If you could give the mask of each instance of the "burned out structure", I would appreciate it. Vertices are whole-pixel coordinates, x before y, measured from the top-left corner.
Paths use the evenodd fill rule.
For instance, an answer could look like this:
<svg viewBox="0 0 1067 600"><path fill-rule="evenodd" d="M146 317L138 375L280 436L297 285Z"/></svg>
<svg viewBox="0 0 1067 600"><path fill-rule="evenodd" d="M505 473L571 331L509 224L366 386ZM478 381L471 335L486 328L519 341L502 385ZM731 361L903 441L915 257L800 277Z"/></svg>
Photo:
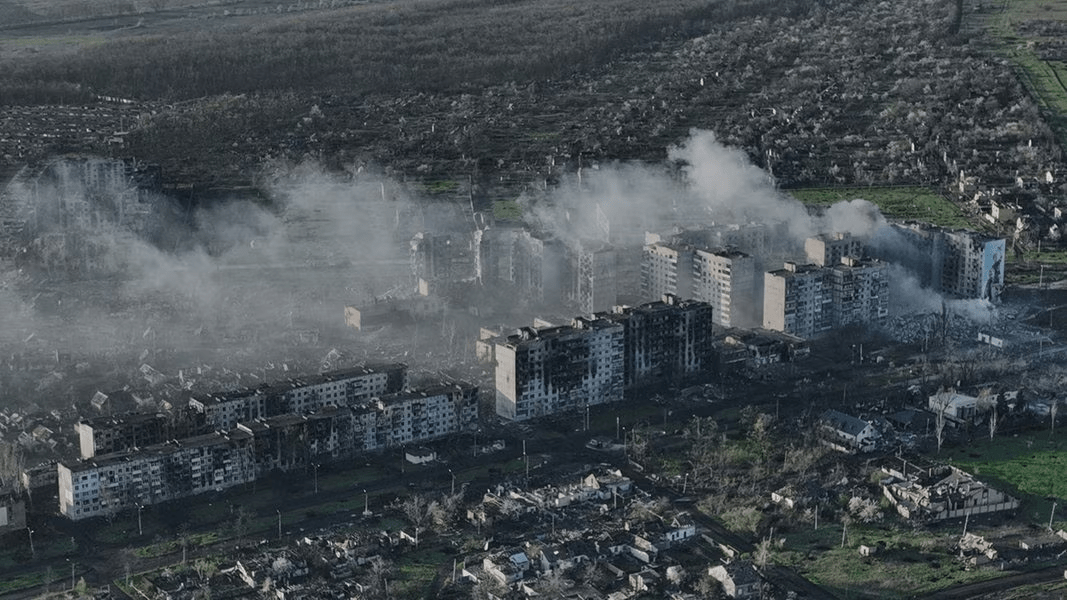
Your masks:
<svg viewBox="0 0 1067 600"><path fill-rule="evenodd" d="M602 319L580 317L573 320L571 325L545 328L526 328L496 344L496 410L499 415L510 420L522 420L622 399L624 375L623 358L623 325Z"/></svg>
<svg viewBox="0 0 1067 600"><path fill-rule="evenodd" d="M127 507L157 503L186 497L214 490L220 490L251 481L255 478L255 466L251 443L253 436L239 430L226 434L214 433L129 451L100 456L86 461L58 464L59 512L72 520L113 514Z"/></svg>
<svg viewBox="0 0 1067 600"><path fill-rule="evenodd" d="M789 333L806 338L817 337L833 329L856 323L884 325L889 315L889 291L888 266L879 261L854 259L845 255L839 263L829 267L815 264L801 265L791 262L785 263L784 268L764 273L763 316L763 328Z"/></svg>
<svg viewBox="0 0 1067 600"><path fill-rule="evenodd" d="M287 414L303 414L331 406L351 405L373 397L399 392L407 386L407 367L403 363L361 366L309 376L292 378L281 382L227 392L194 396L189 403L190 408L204 415L206 427L222 430L234 429L238 422Z"/></svg>
<svg viewBox="0 0 1067 600"><path fill-rule="evenodd" d="M171 420L162 413L129 413L119 416L108 416L82 420L74 426L79 437L81 458L87 459L99 454L108 454L138 447L153 445L169 438L167 434Z"/></svg>
<svg viewBox="0 0 1067 600"><path fill-rule="evenodd" d="M108 273L127 267L115 262L117 255L111 248L114 235L129 232L148 237L155 234L161 222L162 209L156 191L160 189L161 173L159 167L134 161L90 158L76 159L69 158L45 164L27 181L28 195L20 204L14 222L20 224L14 237L17 241L11 250L17 249L19 260L35 259L51 271L74 273Z"/></svg>
<svg viewBox="0 0 1067 600"><path fill-rule="evenodd" d="M478 387L460 383L444 383L420 389L403 390L407 370L402 364L376 368L360 368L289 381L227 396L233 405L215 405L207 430L232 422L234 426L204 434L148 444L156 436L172 430L156 415L117 417L80 423L83 450L94 454L86 460L59 463L57 467L61 514L73 519L107 515L127 507L163 502L244 483L270 471L290 471L385 449L426 442L460 432L478 429ZM102 455L100 444L124 450ZM139 425L146 422L154 425L136 432Z"/></svg>
<svg viewBox="0 0 1067 600"><path fill-rule="evenodd" d="M497 342L495 349L497 414L511 420L523 420L596 404L621 400L626 390L655 383L676 382L713 370L716 363L712 311L710 304L666 295L662 301L631 307L617 307L610 313L599 313L590 318L578 317L569 326L542 328L528 327Z"/></svg>
<svg viewBox="0 0 1067 600"><path fill-rule="evenodd" d="M1006 243L1004 239L966 230L951 230L920 223L892 224L890 230L872 241L871 252L883 260L899 263L917 275L923 285L945 294L962 299L977 299L998 302L1004 285Z"/></svg>
<svg viewBox="0 0 1067 600"><path fill-rule="evenodd" d="M953 466L941 465L924 469L913 469L908 474L892 469L882 469L887 476L880 481L884 496L895 506L898 513L905 518L923 521L936 521L1004 511L1014 511L1021 505L1018 500L975 479L969 474Z"/></svg>

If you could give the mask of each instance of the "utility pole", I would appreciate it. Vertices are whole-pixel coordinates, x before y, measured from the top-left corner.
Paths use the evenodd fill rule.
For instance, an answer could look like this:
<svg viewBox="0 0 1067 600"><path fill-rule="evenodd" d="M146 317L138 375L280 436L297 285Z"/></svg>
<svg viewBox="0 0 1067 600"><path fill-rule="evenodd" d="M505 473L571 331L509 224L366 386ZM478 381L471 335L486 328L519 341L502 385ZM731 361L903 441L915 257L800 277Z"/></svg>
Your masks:
<svg viewBox="0 0 1067 600"><path fill-rule="evenodd" d="M362 489L365 497L365 508L363 512L364 516L368 516L370 515L369 506L369 498L368 493L366 489Z"/></svg>
<svg viewBox="0 0 1067 600"><path fill-rule="evenodd" d="M318 493L317 472L318 467L318 463L313 463L314 481L314 493L316 494Z"/></svg>
<svg viewBox="0 0 1067 600"><path fill-rule="evenodd" d="M33 536L34 530L30 529L27 529L29 537L29 543L31 552L31 556L34 560L36 558L34 546L33 541Z"/></svg>
<svg viewBox="0 0 1067 600"><path fill-rule="evenodd" d="M276 509L277 517L277 523L278 539L280 540L282 536L282 522L280 513L280 509Z"/></svg>
<svg viewBox="0 0 1067 600"><path fill-rule="evenodd" d="M1054 514L1057 504L1054 500L1052 506L1052 508L1050 514L1050 516L1048 528L1049 531L1052 531L1052 527Z"/></svg>
<svg viewBox="0 0 1067 600"><path fill-rule="evenodd" d="M451 468L450 470L449 468L449 472L451 476L451 490L450 495L455 495L455 484L456 478L454 473Z"/></svg>

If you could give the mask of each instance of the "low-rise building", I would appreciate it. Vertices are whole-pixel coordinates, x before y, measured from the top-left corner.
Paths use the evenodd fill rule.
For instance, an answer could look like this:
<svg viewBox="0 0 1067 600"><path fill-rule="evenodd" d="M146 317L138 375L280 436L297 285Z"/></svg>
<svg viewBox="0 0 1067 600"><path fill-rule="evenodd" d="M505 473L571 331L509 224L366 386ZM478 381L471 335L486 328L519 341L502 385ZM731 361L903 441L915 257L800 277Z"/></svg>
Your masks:
<svg viewBox="0 0 1067 600"><path fill-rule="evenodd" d="M752 563L748 561L733 561L710 567L707 574L720 582L727 597L740 599L756 597L759 592L760 577Z"/></svg>
<svg viewBox="0 0 1067 600"><path fill-rule="evenodd" d="M880 434L871 423L832 409L828 409L820 416L818 422L821 438L825 443L838 450L845 452L852 452L856 451L865 452L872 450Z"/></svg>

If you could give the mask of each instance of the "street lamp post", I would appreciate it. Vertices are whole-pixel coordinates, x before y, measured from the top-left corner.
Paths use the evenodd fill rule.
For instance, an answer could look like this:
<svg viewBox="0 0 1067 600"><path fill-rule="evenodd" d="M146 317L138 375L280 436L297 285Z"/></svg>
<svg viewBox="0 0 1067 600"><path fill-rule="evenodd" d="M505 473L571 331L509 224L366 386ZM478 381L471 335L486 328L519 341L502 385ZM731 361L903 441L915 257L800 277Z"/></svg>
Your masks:
<svg viewBox="0 0 1067 600"><path fill-rule="evenodd" d="M35 559L35 551L33 541L33 536L34 530L28 528L29 542L31 553L31 557Z"/></svg>
<svg viewBox="0 0 1067 600"><path fill-rule="evenodd" d="M318 467L318 463L313 463L314 479L314 491L316 495L318 493L317 472Z"/></svg>
<svg viewBox="0 0 1067 600"><path fill-rule="evenodd" d="M138 524L139 536L143 536L142 515L142 509L145 507L139 503L137 507Z"/></svg>
<svg viewBox="0 0 1067 600"><path fill-rule="evenodd" d="M454 472L450 469L449 470L452 479L451 482L451 490L450 495L454 495L455 493L455 480L456 480Z"/></svg>
<svg viewBox="0 0 1067 600"><path fill-rule="evenodd" d="M365 508L363 512L364 516L370 516L369 505L369 498L367 490L363 488L363 492L365 497Z"/></svg>
<svg viewBox="0 0 1067 600"><path fill-rule="evenodd" d="M281 518L280 509L276 509L277 518L277 522L278 538L280 540L282 536L282 523Z"/></svg>

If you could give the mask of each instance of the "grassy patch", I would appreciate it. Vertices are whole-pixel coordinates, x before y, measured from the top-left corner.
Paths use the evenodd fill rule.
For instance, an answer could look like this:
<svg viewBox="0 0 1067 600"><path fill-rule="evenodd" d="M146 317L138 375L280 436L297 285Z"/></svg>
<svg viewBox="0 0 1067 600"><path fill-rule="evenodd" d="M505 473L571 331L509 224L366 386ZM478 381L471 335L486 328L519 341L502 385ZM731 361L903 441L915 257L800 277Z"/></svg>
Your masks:
<svg viewBox="0 0 1067 600"><path fill-rule="evenodd" d="M991 570L966 571L952 556L951 547L955 540L953 533L941 536L918 530L899 530L895 528L854 525L849 527L846 543L841 546L842 528L838 522L821 527L819 531L809 530L788 535L785 547L774 555L776 562L791 566L813 581L830 589L841 598L891 598L915 596L958 585L997 577L1004 573ZM880 552L870 557L862 557L857 550L860 545L882 548Z"/></svg>
<svg viewBox="0 0 1067 600"><path fill-rule="evenodd" d="M45 571L36 571L38 572L27 573L8 579L0 580L0 594L5 594L38 586L43 584L45 579Z"/></svg>
<svg viewBox="0 0 1067 600"><path fill-rule="evenodd" d="M493 216L496 221L521 221L522 215L522 210L520 206L517 202L510 200L503 200L499 201L493 201L492 206Z"/></svg>
<svg viewBox="0 0 1067 600"><path fill-rule="evenodd" d="M421 187L427 194L441 194L455 192L459 187L459 183L454 180L439 180L424 183Z"/></svg>
<svg viewBox="0 0 1067 600"><path fill-rule="evenodd" d="M851 188L814 188L790 190L790 194L805 204L826 206L839 202L860 198L875 204L888 217L897 219L922 221L946 227L963 228L973 227L973 223L957 206L934 190L922 187L853 187Z"/></svg>
<svg viewBox="0 0 1067 600"><path fill-rule="evenodd" d="M951 459L953 463L994 486L1007 486L1010 493L1017 494L1022 502L1020 513L1038 523L1045 523L1051 509L1051 502L1048 497L1067 498L1067 481L1063 477L1067 464L1067 433L1059 432L1050 438L1047 432L1035 432L1034 434L1015 437L998 437L991 442L987 439L977 440L965 448L957 448L941 457Z"/></svg>
<svg viewBox="0 0 1067 600"><path fill-rule="evenodd" d="M432 582L440 565L451 562L450 557L442 551L434 549L426 549L405 554L397 563L395 569L394 579L390 581L391 591L399 598L421 598L425 597L427 589Z"/></svg>

